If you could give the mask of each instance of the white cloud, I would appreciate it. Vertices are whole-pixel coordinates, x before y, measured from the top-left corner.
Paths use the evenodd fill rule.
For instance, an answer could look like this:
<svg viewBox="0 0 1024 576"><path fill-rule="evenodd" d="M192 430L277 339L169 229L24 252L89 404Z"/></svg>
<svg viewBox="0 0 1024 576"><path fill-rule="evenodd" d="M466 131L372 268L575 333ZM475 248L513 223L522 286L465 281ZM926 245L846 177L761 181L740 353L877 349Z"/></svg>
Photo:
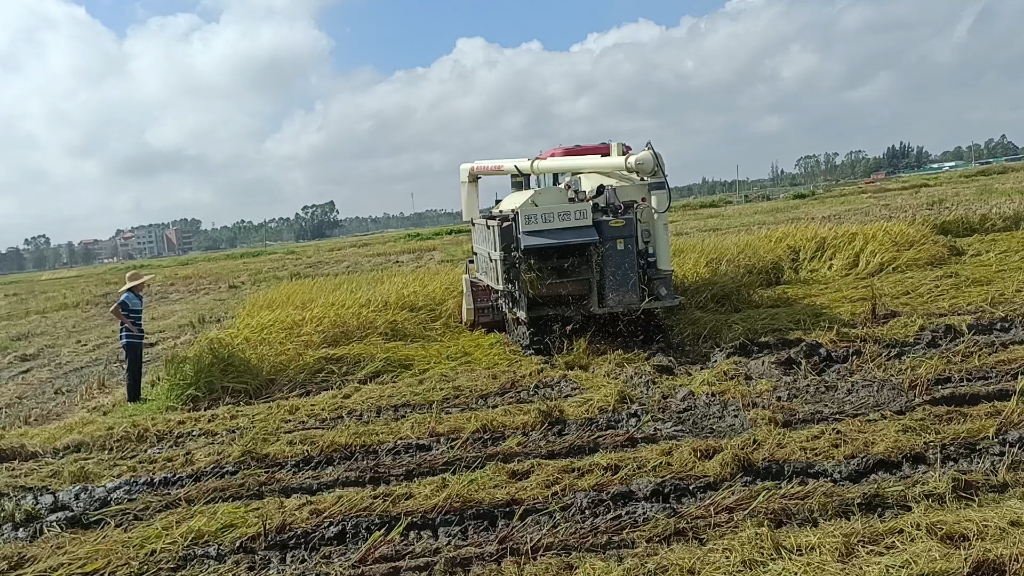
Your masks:
<svg viewBox="0 0 1024 576"><path fill-rule="evenodd" d="M221 223L290 213L305 203L334 198L346 214L407 210L409 192L416 192L417 206L458 206L457 166L466 160L528 155L556 145L622 138L638 147L651 138L668 159L675 184L708 175L729 176L738 162L746 173L763 174L773 159L793 159L809 151L862 148L875 152L894 140L910 138L935 149L1006 132L1020 141L1024 77L1019 70L1019 23L1024 21L1024 3L1014 0L958 3L921 0L732 0L718 13L666 27L642 20L588 36L565 52L548 51L537 41L508 49L475 37L453 41L453 50L428 66L385 76L370 69L340 74L331 67L332 40L317 24L317 14L330 0L203 0L196 13L150 18L118 36L67 0L4 0L0 8L0 245L44 231L56 241L106 235L119 226L191 216Z"/></svg>

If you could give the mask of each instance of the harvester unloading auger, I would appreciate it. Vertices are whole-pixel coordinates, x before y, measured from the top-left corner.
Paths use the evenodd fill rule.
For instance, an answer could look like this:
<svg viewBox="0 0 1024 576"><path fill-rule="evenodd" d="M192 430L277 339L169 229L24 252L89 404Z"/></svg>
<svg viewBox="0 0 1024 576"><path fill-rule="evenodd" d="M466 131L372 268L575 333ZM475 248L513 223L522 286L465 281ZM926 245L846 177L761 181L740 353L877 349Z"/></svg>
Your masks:
<svg viewBox="0 0 1024 576"><path fill-rule="evenodd" d="M661 309L680 304L673 287L667 211L672 204L663 159L650 144L636 155L622 143L557 148L534 158L478 161L461 165L462 215L472 226L473 257L466 262L462 322L472 328L506 332L517 344L528 350L543 349L544 327L551 318L592 318L607 315L632 315L637 322L646 322ZM479 181L482 176L511 176L512 192L489 211L480 211Z"/></svg>

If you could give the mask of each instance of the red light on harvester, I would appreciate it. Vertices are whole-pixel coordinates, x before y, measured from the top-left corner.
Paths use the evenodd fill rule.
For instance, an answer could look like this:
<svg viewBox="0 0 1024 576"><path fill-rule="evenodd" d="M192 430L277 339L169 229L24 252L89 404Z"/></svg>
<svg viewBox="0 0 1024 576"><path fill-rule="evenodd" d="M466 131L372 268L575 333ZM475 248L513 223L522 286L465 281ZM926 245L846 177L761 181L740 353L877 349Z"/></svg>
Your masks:
<svg viewBox="0 0 1024 576"><path fill-rule="evenodd" d="M647 203L647 199L644 197L641 198L641 203Z"/></svg>
<svg viewBox="0 0 1024 576"><path fill-rule="evenodd" d="M604 144L564 146L550 150L539 155L537 159L545 159L561 157L569 157L595 155L604 157L608 157L611 152L611 143L602 143ZM624 145L624 151L627 155L632 151L631 147Z"/></svg>

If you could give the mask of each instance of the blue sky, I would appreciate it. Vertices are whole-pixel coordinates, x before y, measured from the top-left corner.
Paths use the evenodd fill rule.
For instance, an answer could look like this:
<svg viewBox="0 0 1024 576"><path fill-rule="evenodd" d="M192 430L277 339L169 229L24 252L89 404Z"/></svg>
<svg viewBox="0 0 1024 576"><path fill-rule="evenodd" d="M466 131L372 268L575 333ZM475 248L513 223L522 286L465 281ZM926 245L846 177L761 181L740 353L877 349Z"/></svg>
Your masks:
<svg viewBox="0 0 1024 576"><path fill-rule="evenodd" d="M1023 75L1005 73L1019 68L1019 22L1024 21L1022 0L843 0L737 0L735 10L720 12L721 0L235 0L1 0L2 12L0 27L21 39L0 49L4 105L0 147L0 246L46 231L64 240L104 236L116 228L186 216L222 223L292 214L299 206L335 199L348 215L403 211L414 192L418 208L457 208L457 167L468 160L526 155L556 145L621 139L636 147L651 139L667 157L674 184L733 176L738 162L743 176L765 175L774 159L787 166L806 153L863 149L876 154L895 141L911 139L936 151L1005 133L1021 142ZM156 34L141 35L128 51L111 51L108 36L70 12L78 1L117 34L155 15L194 11L200 3L236 2L238 18L199 29L205 46L190 35ZM587 37L644 18L668 27L684 16L709 16L707 33L658 34L636 27L610 38L602 50L556 53ZM504 51L473 45L456 65L394 76L394 70L431 65L465 36L481 36L506 48L539 39L548 50ZM330 4L317 24L334 39L337 74L325 74L320 31L294 11L280 9L293 2ZM520 91L524 69L559 83ZM989 105L949 114L982 93ZM346 74L363 66L375 68L379 74ZM645 51L642 65L622 65L634 61L637 49ZM636 91L654 79L657 89ZM240 9L260 2L269 9ZM32 202L42 194L53 202Z"/></svg>
<svg viewBox="0 0 1024 576"><path fill-rule="evenodd" d="M589 32L603 31L623 23L643 18L665 25L675 25L683 15L701 16L722 7L724 0L554 0L344 0L324 13L321 25L336 40L335 59L340 69L372 66L383 72L429 64L452 49L457 37L480 36L505 46L513 46L535 39L540 40L548 49L563 50L586 37ZM114 31L122 34L127 27L145 17L195 9L197 0L76 0Z"/></svg>

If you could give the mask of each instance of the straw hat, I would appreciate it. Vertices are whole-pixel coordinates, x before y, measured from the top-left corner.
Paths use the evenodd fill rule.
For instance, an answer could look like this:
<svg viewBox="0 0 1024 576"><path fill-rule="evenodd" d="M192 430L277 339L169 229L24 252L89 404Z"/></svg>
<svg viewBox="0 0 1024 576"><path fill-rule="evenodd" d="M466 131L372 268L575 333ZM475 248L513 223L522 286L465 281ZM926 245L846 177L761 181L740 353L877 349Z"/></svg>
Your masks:
<svg viewBox="0 0 1024 576"><path fill-rule="evenodd" d="M148 275L144 276L141 272L135 270L128 272L125 276L125 285L118 292L124 292L135 286L145 283L154 278L154 275Z"/></svg>

